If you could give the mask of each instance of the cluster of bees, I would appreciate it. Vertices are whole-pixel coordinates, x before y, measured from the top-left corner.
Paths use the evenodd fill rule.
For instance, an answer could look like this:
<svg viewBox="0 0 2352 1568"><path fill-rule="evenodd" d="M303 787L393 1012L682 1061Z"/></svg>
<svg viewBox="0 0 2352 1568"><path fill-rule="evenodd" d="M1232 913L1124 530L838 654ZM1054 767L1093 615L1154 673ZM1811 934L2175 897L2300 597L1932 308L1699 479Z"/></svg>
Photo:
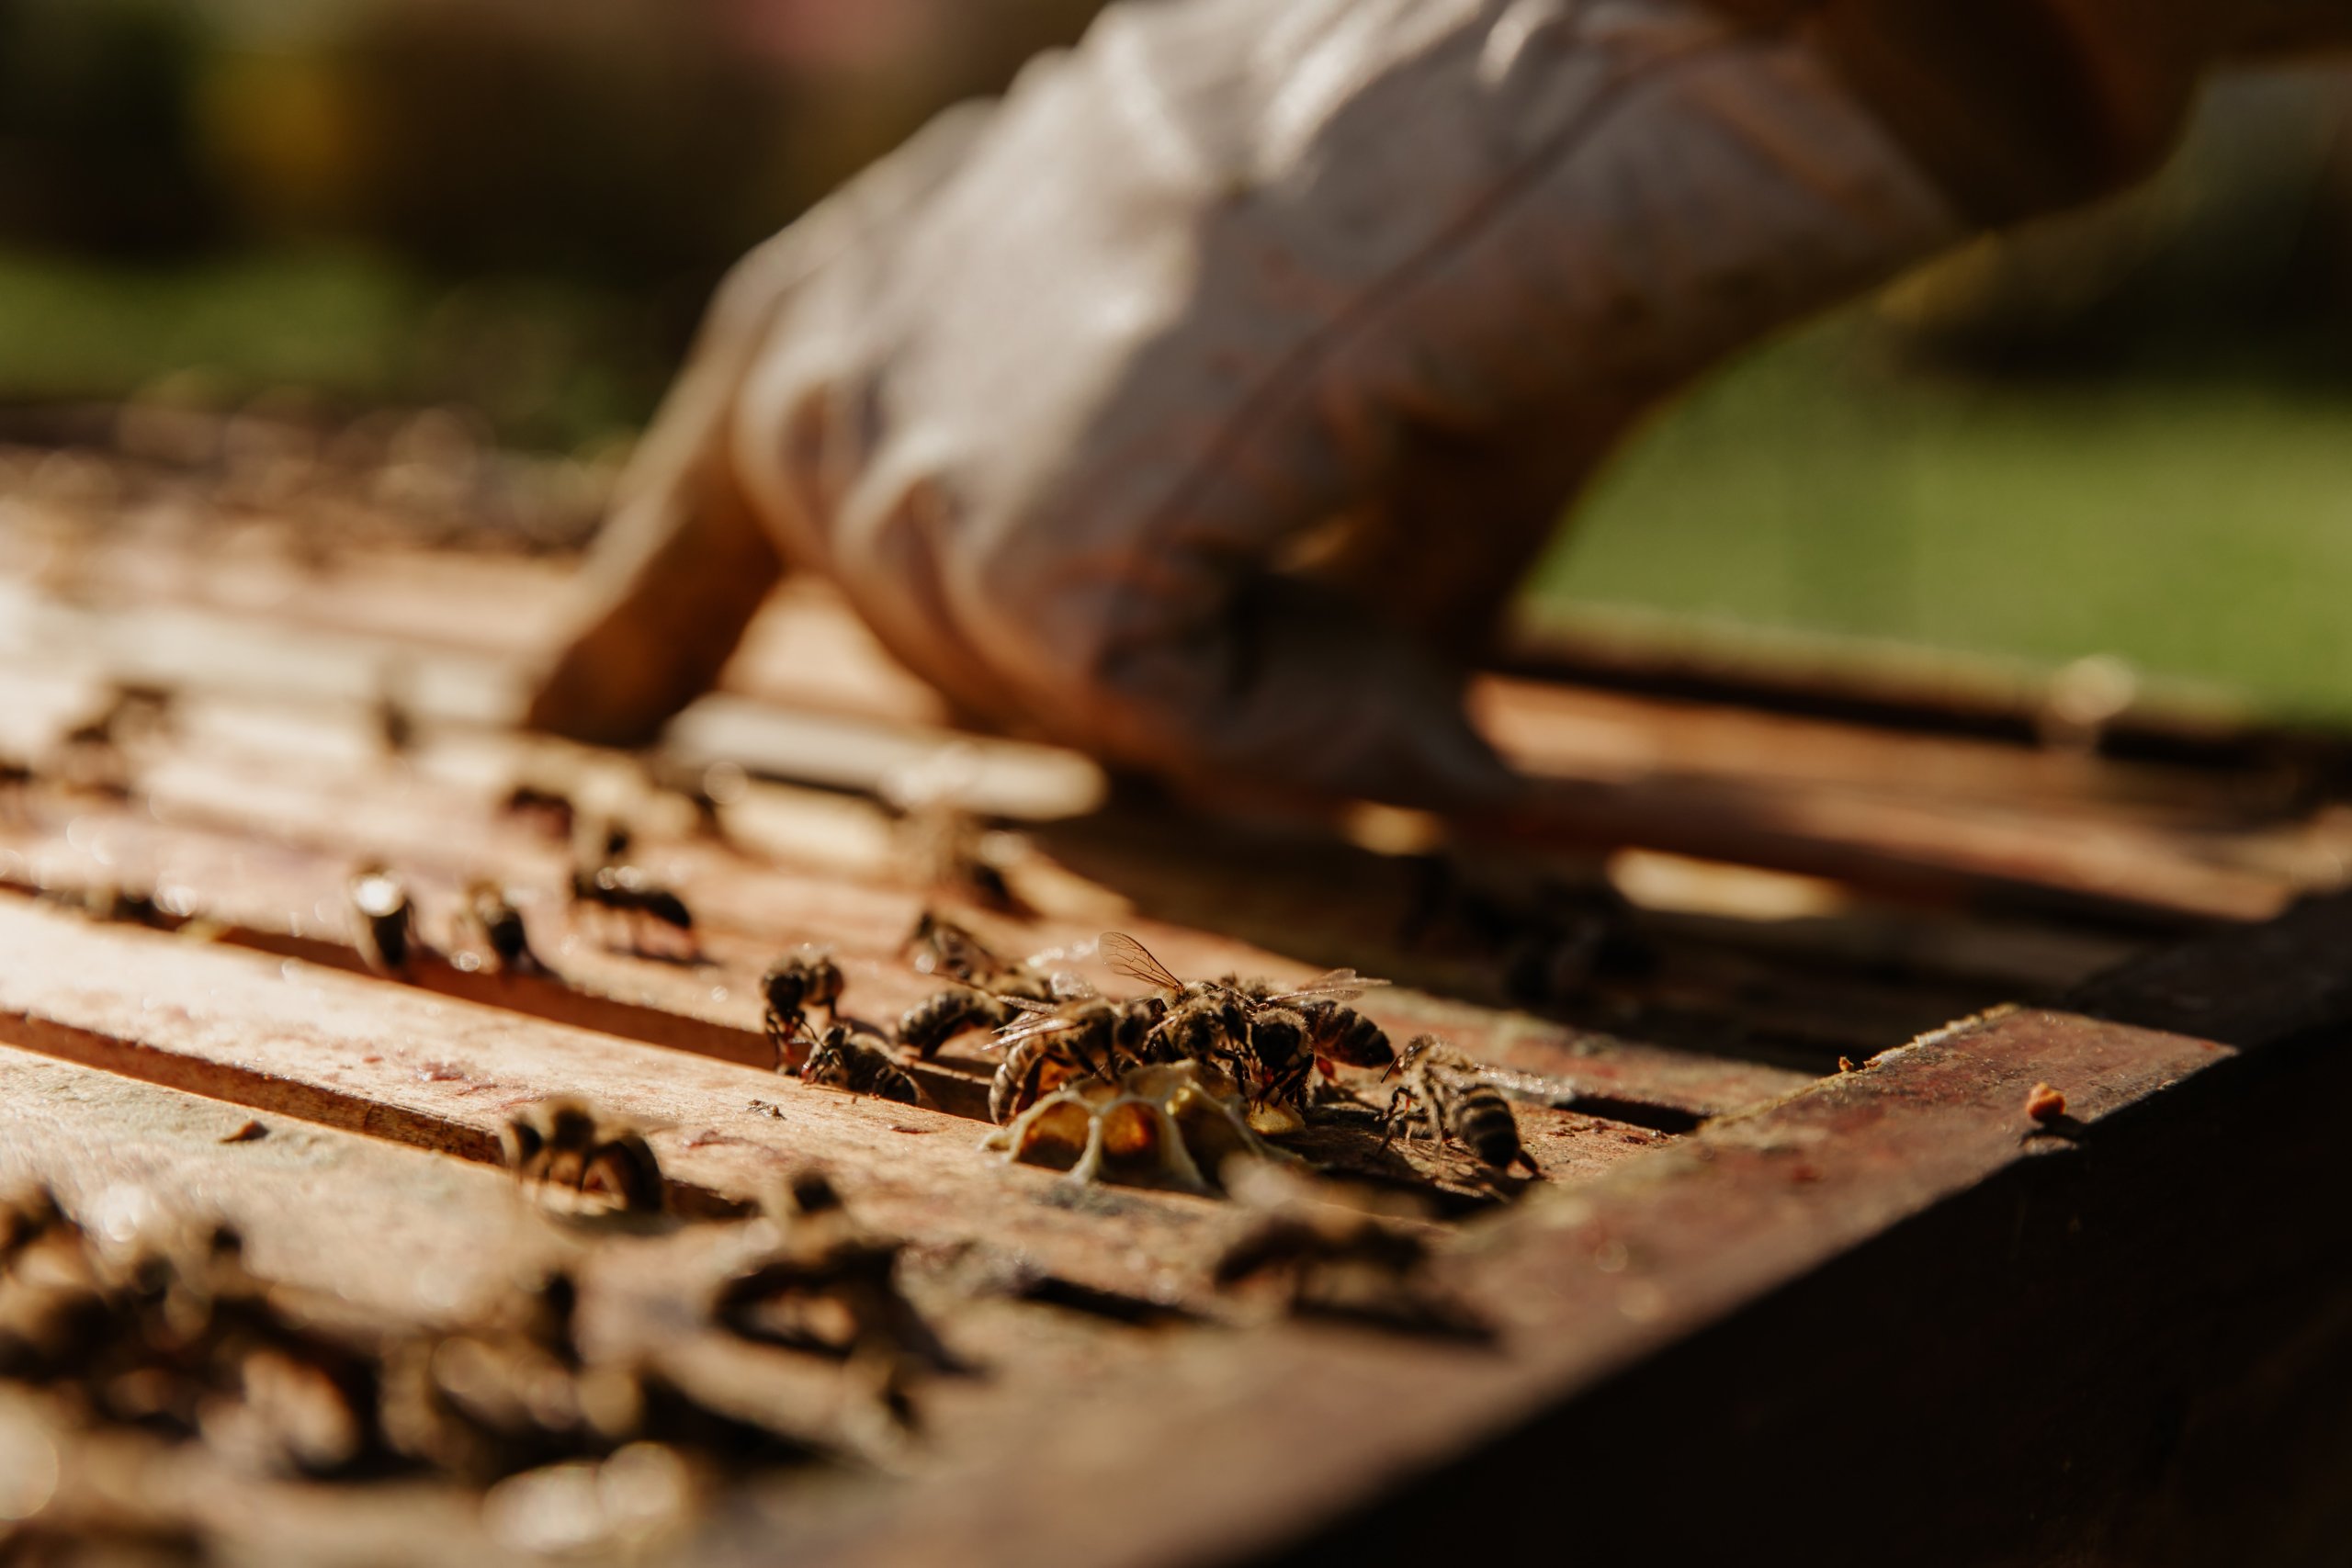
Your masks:
<svg viewBox="0 0 2352 1568"><path fill-rule="evenodd" d="M854 1095L913 1106L932 1103L917 1075L952 1042L979 1032L997 1059L986 1093L994 1146L1014 1161L1059 1166L1081 1182L1108 1179L1209 1191L1225 1159L1241 1154L1283 1157L1264 1141L1296 1133L1341 1106L1365 1115L1369 1106L1340 1080L1341 1068L1395 1080L1381 1119L1384 1144L1399 1134L1453 1144L1495 1173L1537 1172L1510 1103L1482 1066L1433 1035L1416 1036L1398 1053L1384 1031L1348 1001L1377 980L1338 969L1285 990L1261 979L1183 980L1124 932L1104 933L1099 948L1113 968L1150 987L1137 997L1112 998L1037 961L1008 962L965 928L926 912L907 942L917 969L954 983L905 1012L891 1031L844 1013L845 974L830 953L806 947L774 963L762 976L763 1024L777 1072ZM663 1204L659 1164L640 1133L574 1099L552 1099L525 1109L503 1130L505 1161L527 1184L564 1206L657 1213Z"/></svg>
<svg viewBox="0 0 2352 1568"><path fill-rule="evenodd" d="M648 1443L674 1451L697 1474L840 1461L872 1450L875 1434L854 1413L870 1410L897 1432L915 1425L909 1388L923 1374L963 1370L897 1285L899 1244L858 1226L821 1176L800 1176L760 1220L771 1239L712 1283L700 1305L708 1328L751 1345L840 1362L854 1395L831 1429L808 1409L767 1410L737 1396L716 1403L651 1355L593 1355L575 1330L580 1287L563 1268L515 1282L467 1321L440 1327L372 1317L341 1298L325 1299L254 1274L235 1230L220 1224L155 1224L119 1247L101 1245L42 1188L0 1201L0 1382L38 1398L51 1424L69 1429L137 1429L166 1443L196 1442L248 1473L346 1481L426 1474L478 1488L545 1466L609 1456Z"/></svg>
<svg viewBox="0 0 2352 1568"><path fill-rule="evenodd" d="M1385 983L1340 968L1284 989L1260 978L1183 979L1125 932L1104 933L1098 949L1112 968L1147 987L1139 995L1115 998L1039 961L1006 961L967 930L926 912L906 944L917 968L953 984L904 1013L890 1033L842 1013L844 975L829 954L806 948L774 964L763 977L763 1025L779 1069L820 1085L914 1105L927 1100L910 1067L932 1061L954 1039L984 1032L998 1062L988 1089L988 1111L1009 1158L1066 1165L1082 1180L1102 1174L1125 1153L1138 1178L1198 1190L1227 1153L1264 1151L1261 1139L1297 1133L1321 1107L1355 1098L1340 1081L1340 1069L1375 1070L1397 1080L1383 1119L1385 1132L1452 1141L1494 1170L1532 1169L1510 1107L1479 1065L1433 1036L1419 1036L1398 1054L1381 1027L1350 1004L1364 989Z"/></svg>

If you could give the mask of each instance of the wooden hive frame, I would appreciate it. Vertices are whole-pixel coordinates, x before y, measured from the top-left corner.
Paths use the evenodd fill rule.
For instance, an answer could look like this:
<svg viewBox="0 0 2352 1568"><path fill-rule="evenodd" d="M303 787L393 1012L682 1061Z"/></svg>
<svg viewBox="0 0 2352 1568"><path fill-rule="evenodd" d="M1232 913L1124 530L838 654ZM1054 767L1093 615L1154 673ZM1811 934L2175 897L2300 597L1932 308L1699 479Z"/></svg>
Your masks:
<svg viewBox="0 0 2352 1568"><path fill-rule="evenodd" d="M632 761L514 735L504 725L560 568L398 546L313 561L163 545L131 525L51 509L0 558L0 747L39 758L119 679L170 680L174 723L125 749L127 793L65 783L55 764L0 813L0 1182L39 1178L98 1214L163 1204L235 1217L262 1271L397 1316L447 1321L531 1258L577 1257L598 1343L654 1348L822 1432L854 1414L834 1368L714 1335L694 1307L740 1216L790 1171L821 1165L862 1219L907 1237L910 1285L979 1375L925 1385L922 1441L868 1468L777 1477L720 1495L666 1548L692 1561L1199 1562L1341 1551L1375 1561L1435 1551L1736 1551L1752 1559L2206 1561L2226 1541L2289 1555L2335 1540L2352 1439L2352 1238L2331 1153L2352 997L2352 903L2297 897L2341 879L2346 826L2300 774L2265 758L2134 762L1756 706L1493 679L1479 697L1488 729L1552 785L1536 807L1456 842L1465 880L1532 863L1667 889L1632 917L1656 963L1519 999L1507 966L1464 932L1411 935L1431 862L1362 847L1325 824L1239 819L1119 793L1052 748L963 737L816 592L786 593L713 698L674 729L665 766L736 759L754 771L711 839ZM1438 1029L1485 1060L1572 1087L1518 1113L1546 1179L1506 1206L1454 1205L1438 1224L1444 1286L1496 1330L1484 1346L1283 1317L1210 1282L1241 1205L1116 1188L1080 1194L978 1148L978 1057L961 1051L922 1075L938 1110L864 1101L775 1078L756 1015L759 968L797 942L830 944L850 973L852 1010L888 1018L925 994L897 943L941 889L877 797L949 747L967 803L1022 832L1009 872L1035 918L976 917L1008 942L1065 948L1117 925L1189 975L1354 965L1401 982L1365 1005L1396 1035ZM232 1549L271 1558L478 1561L517 1549L469 1495L414 1483L328 1487L254 1479L194 1452L148 1477L149 1495ZM495 1166L498 1128L521 1104L580 1093L651 1124L679 1224L587 1244L537 1218ZM611 952L559 907L571 850L499 808L515 780L555 777L639 823L642 855L690 897L706 959L689 967ZM399 868L435 950L398 980L367 973L340 900L361 861ZM514 886L557 980L461 963L460 889L485 874ZM88 920L56 898L150 888L163 931ZM416 748L387 758L371 711L389 670L418 721ZM92 1453L62 1438L60 1498L104 1488ZM2062 1089L2065 1118L2029 1120L2029 1090Z"/></svg>

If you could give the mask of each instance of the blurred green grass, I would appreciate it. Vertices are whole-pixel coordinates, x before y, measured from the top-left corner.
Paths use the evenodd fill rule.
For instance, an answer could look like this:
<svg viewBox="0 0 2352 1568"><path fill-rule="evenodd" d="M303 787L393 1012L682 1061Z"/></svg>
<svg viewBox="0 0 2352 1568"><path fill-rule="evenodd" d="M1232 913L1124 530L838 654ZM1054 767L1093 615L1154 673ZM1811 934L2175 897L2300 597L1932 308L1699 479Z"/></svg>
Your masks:
<svg viewBox="0 0 2352 1568"><path fill-rule="evenodd" d="M1655 419L1604 475L1532 578L1522 610L1532 619L1577 626L1669 625L1702 637L1766 631L1904 644L2045 666L2099 652L2120 655L2150 674L2228 688L2267 711L2342 721L2352 713L2352 394L2317 380L2246 372L2142 373L2070 381L1957 378L1900 364L1864 308L1746 356ZM483 414L503 441L578 450L632 428L659 397L671 350L642 299L591 285L525 278L447 282L360 251L315 249L150 268L0 250L0 402L121 398L164 382L222 404L295 387L344 405L458 403Z"/></svg>
<svg viewBox="0 0 2352 1568"><path fill-rule="evenodd" d="M2352 396L2319 382L2239 373L2060 381L1972 380L1899 367L1857 311L1742 359L1657 419L1604 475L1534 576L1525 610L1537 622L1610 625L1612 611L1661 613L1698 632L1751 627L1897 642L2046 666L2100 652L2122 657L2152 677L2223 687L2273 714L2344 721L2352 711Z"/></svg>
<svg viewBox="0 0 2352 1568"><path fill-rule="evenodd" d="M0 247L0 403L112 400L154 391L222 406L291 389L339 406L453 404L485 417L503 440L540 448L578 449L630 431L648 416L668 372L671 306L604 285L529 276L447 281L361 248L279 249L153 266Z"/></svg>

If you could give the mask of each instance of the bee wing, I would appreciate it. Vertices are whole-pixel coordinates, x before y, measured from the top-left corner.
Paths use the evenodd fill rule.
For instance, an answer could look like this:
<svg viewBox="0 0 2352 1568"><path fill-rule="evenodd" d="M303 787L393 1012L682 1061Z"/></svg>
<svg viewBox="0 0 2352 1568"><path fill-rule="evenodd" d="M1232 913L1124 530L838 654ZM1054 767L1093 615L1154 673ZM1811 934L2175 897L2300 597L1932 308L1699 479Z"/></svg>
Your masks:
<svg viewBox="0 0 2352 1568"><path fill-rule="evenodd" d="M1047 976L1047 987L1057 1002L1093 998L1099 995L1097 989L1081 976L1064 971L1057 971Z"/></svg>
<svg viewBox="0 0 2352 1568"><path fill-rule="evenodd" d="M1174 992L1182 992L1184 982L1163 965L1136 939L1123 932L1106 931L1099 939L1099 951L1108 965L1122 974L1153 987Z"/></svg>
<svg viewBox="0 0 2352 1568"><path fill-rule="evenodd" d="M1316 998L1325 998L1337 1000L1352 999L1365 989L1386 986L1391 983L1384 979L1363 976L1353 969L1333 969L1326 972L1291 988L1273 993L1269 999L1276 1003Z"/></svg>
<svg viewBox="0 0 2352 1568"><path fill-rule="evenodd" d="M925 934L928 945L919 943L912 964L922 974L944 973L965 980L975 975L994 972L1003 967L1003 961L974 934L959 926L943 920L934 922Z"/></svg>
<svg viewBox="0 0 2352 1568"><path fill-rule="evenodd" d="M1551 1109L1566 1109L1577 1099L1580 1091L1571 1080L1550 1076L1494 1067L1479 1067L1465 1075L1489 1085L1510 1100Z"/></svg>
<svg viewBox="0 0 2352 1568"><path fill-rule="evenodd" d="M1062 1032L1073 1027L1073 1021L1040 1004L1030 1004L1023 1009L1028 1015L1000 1029L990 1041L990 1049L1008 1049L1029 1038Z"/></svg>
<svg viewBox="0 0 2352 1568"><path fill-rule="evenodd" d="M994 998L1006 1007L1035 1018L1038 1016L1060 1017L1058 1003L1026 998L1000 996Z"/></svg>

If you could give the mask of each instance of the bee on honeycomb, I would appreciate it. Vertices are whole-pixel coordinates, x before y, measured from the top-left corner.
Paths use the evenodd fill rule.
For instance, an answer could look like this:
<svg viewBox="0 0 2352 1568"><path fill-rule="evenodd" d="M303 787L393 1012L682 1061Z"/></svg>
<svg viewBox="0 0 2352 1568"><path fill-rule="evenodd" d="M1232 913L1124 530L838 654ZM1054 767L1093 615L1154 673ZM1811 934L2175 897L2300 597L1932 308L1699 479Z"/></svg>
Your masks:
<svg viewBox="0 0 2352 1568"><path fill-rule="evenodd" d="M1228 1158L1239 1155L1283 1158L1250 1130L1241 1093L1228 1077L1209 1064L1185 1061L1133 1067L1112 1078L1080 1077L1045 1096L988 1138L984 1146L1002 1151L1006 1160L1063 1168L1074 1182L1114 1181L1207 1194L1216 1191L1215 1178Z"/></svg>

